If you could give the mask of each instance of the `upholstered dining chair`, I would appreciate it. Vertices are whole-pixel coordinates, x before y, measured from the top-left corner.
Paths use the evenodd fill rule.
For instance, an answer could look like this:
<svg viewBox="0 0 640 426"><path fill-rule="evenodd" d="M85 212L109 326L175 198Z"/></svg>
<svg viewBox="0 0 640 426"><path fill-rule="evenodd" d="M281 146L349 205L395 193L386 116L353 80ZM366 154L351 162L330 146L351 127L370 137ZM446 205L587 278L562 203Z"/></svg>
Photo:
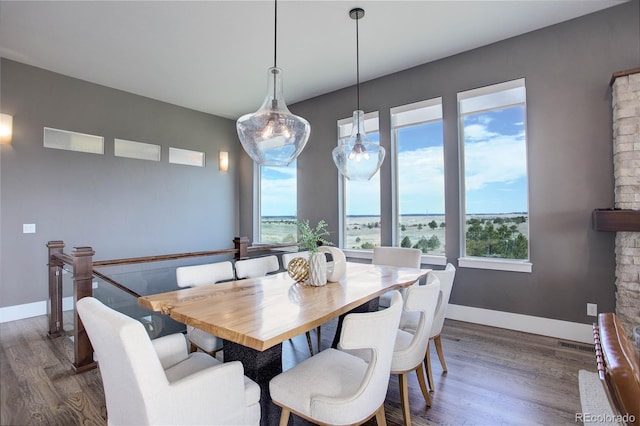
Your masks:
<svg viewBox="0 0 640 426"><path fill-rule="evenodd" d="M235 261L235 266L236 276L238 279L255 278L264 276L272 272L278 271L280 267L278 259L274 254L269 256L259 257Z"/></svg>
<svg viewBox="0 0 640 426"><path fill-rule="evenodd" d="M422 253L419 249L400 247L391 247L383 246L381 247L374 247L372 263L376 265L384 265L400 267L420 268L421 264L421 257ZM388 292L379 297L379 306L385 308L389 306L390 298L390 293ZM400 293L404 295L405 290L403 289Z"/></svg>
<svg viewBox="0 0 640 426"><path fill-rule="evenodd" d="M394 343L402 308L402 297L398 291L393 291L389 308L374 312L349 314L345 316L340 337L340 349L329 348L303 361L292 368L274 377L269 384L272 401L282 408L280 426L286 425L291 413L313 422L321 424L342 425L351 425L360 424L375 416L378 425L386 425L384 403L388 386ZM369 362L348 352L352 350L362 351L368 354Z"/></svg>
<svg viewBox="0 0 640 426"><path fill-rule="evenodd" d="M403 313L411 313L417 316L417 321L412 329L403 329L401 324L396 336L391 368L391 374L397 374L401 399L404 422L406 426L411 426L408 391L408 376L411 372L415 371L424 398L427 406L431 406L431 399L425 381L425 372L423 368L423 363L433 323L440 292L440 280L430 272L425 285L412 286L407 289L406 294Z"/></svg>
<svg viewBox="0 0 640 426"><path fill-rule="evenodd" d="M221 363L209 355L199 352L188 354L184 335L179 333L151 340L140 322L108 307L93 297L86 297L79 300L75 306L96 354L104 388L109 425L237 425L260 424L260 388L256 383L244 376L242 363L238 362Z"/></svg>
<svg viewBox="0 0 640 426"><path fill-rule="evenodd" d="M440 293L428 344L425 354L424 363L426 369L429 389L434 390L434 383L430 355L430 350L431 342L433 341L444 373L447 374L447 368L445 360L440 336L443 326L455 276L456 269L453 265L448 263L444 270L435 270L430 272L428 276L436 276L440 281ZM416 328L419 318L414 312L403 312L401 320L401 328L409 330Z"/></svg>
<svg viewBox="0 0 640 426"><path fill-rule="evenodd" d="M234 279L233 264L229 261L219 262L199 265L185 266L176 268L176 279L179 287L194 287L213 284L222 281ZM223 340L209 333L189 325L187 325L187 336L191 346L190 351L194 352L197 348L214 356L218 351L222 349Z"/></svg>
<svg viewBox="0 0 640 426"><path fill-rule="evenodd" d="M433 341L437 352L438 357L442 367L443 373L447 373L447 368L444 356L441 339L441 332L443 327L447 309L455 277L456 269L451 263L448 263L444 270L432 271L431 273L439 278L440 282L440 298L434 319L429 342ZM429 344L425 356L425 365L427 372L428 381L430 389L434 390L434 383L431 366Z"/></svg>
<svg viewBox="0 0 640 426"><path fill-rule="evenodd" d="M309 257L309 252L307 251L301 251L297 252L290 252L282 254L282 264L284 269L287 270L289 262L295 258L300 257L301 257L308 261Z"/></svg>

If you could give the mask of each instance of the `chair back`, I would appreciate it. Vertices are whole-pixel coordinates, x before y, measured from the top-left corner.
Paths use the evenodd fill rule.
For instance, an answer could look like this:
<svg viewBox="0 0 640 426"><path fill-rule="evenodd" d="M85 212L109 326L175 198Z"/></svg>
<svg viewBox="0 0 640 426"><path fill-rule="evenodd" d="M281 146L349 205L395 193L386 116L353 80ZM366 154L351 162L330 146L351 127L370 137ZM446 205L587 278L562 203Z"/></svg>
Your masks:
<svg viewBox="0 0 640 426"><path fill-rule="evenodd" d="M76 305L77 311L88 335L97 357L104 388L109 424L149 424L149 401L145 396L154 395L158 389L168 386L168 380L149 336L140 322L108 307L93 297L86 297L79 300Z"/></svg>
<svg viewBox="0 0 640 426"><path fill-rule="evenodd" d="M193 287L216 283L217 282L227 280L232 280L234 277L233 264L229 261L181 267L176 268L176 276L178 287Z"/></svg>
<svg viewBox="0 0 640 426"><path fill-rule="evenodd" d="M395 339L402 311L402 297L398 291L393 291L389 308L379 311L364 313L355 313L346 315L343 322L339 346L341 350L360 352L365 349L368 353L368 369L362 382L350 402L350 412L357 413L373 413L383 404L386 397L393 354Z"/></svg>
<svg viewBox="0 0 640 426"><path fill-rule="evenodd" d="M439 278L440 282L440 296L431 331L431 337L434 337L440 334L443 326L455 276L456 269L450 262L443 271L431 271L429 275L433 275Z"/></svg>
<svg viewBox="0 0 640 426"><path fill-rule="evenodd" d="M300 257L304 258L306 260L310 259L309 258L309 252L307 251L299 251L301 252L296 252L286 253L282 255L282 264L285 271L288 267L289 262L295 258Z"/></svg>
<svg viewBox="0 0 640 426"><path fill-rule="evenodd" d="M240 279L261 277L279 270L279 264L277 256L273 255L261 257L235 261L236 278Z"/></svg>
<svg viewBox="0 0 640 426"><path fill-rule="evenodd" d="M410 332L405 331L401 329L396 337L396 347L394 352L391 371L405 371L410 370L421 364L424 358L431 332L441 287L438 277L429 274L426 285L412 286L407 289L404 304L404 313L410 313L417 321L415 325Z"/></svg>
<svg viewBox="0 0 640 426"><path fill-rule="evenodd" d="M376 265L384 265L400 267L420 268L422 251L418 249L401 247L374 247L372 263Z"/></svg>

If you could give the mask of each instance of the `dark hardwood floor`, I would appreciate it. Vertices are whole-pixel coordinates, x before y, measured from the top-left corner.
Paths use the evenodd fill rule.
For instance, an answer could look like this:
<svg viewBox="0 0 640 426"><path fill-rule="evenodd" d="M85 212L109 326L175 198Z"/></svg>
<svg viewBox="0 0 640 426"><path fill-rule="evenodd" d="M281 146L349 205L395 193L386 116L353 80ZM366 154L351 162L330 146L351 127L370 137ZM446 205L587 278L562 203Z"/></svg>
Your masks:
<svg viewBox="0 0 640 426"><path fill-rule="evenodd" d="M467 323L447 320L443 332L443 345L449 372L443 375L434 349L432 356L436 389L432 396L432 407L426 407L414 373L410 379L410 402L413 425L575 425L575 413L580 411L577 374L580 369L595 371L595 355L584 349L587 345L534 335ZM98 369L77 375L70 368L73 357L72 341L66 337L51 339L46 337L47 319L43 316L0 324L0 425L106 425L106 411L100 375ZM397 377L390 379L385 409L388 425L402 425ZM308 351L304 335L283 344L285 369L307 357ZM330 346L334 324L323 325L323 347ZM295 424L305 424L296 418ZM367 425L376 425L374 419Z"/></svg>

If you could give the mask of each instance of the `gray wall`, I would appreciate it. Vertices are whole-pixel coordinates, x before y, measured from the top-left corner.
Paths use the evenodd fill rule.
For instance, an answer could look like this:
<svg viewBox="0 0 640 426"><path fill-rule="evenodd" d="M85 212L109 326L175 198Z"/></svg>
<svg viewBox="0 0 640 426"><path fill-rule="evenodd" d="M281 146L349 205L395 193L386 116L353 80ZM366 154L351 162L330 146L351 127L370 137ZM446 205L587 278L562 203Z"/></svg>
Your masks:
<svg viewBox="0 0 640 426"><path fill-rule="evenodd" d="M92 246L96 253L95 260L230 248L239 228L238 209L238 158L240 151L234 121L164 103L57 74L8 60L2 59L0 66L2 111L14 115L14 133L12 145L1 145L0 170L1 207L0 224L0 307L16 305L47 299L47 240L64 240L67 253L75 246ZM44 126L105 136L105 155L96 155L42 148ZM113 157L113 138L158 144L162 146L162 161L155 162ZM169 146L206 152L206 167L202 168L167 163ZM230 151L230 171L225 174L218 172L218 150ZM22 234L23 223L36 223L37 234Z"/></svg>
<svg viewBox="0 0 640 426"><path fill-rule="evenodd" d="M439 96L443 97L446 180L446 223L457 223L459 215L457 124L456 93L461 91L523 77L527 85L531 256L534 271L530 274L459 268L451 299L456 304L577 322L588 323L593 319L586 316L586 302L597 303L600 311L612 311L614 306L614 233L597 233L591 229L591 213L594 208L613 206L613 183L610 79L612 72L640 66L640 43L639 2L633 1L607 10L365 83L361 87L361 106L366 112L379 110L381 143L390 151L389 108ZM355 106L355 91L352 87L293 105L291 110L311 121L312 133L307 146L298 160L298 190L299 218L314 222L325 218L336 236L338 231L338 178L330 153L336 142L336 120L350 116ZM390 222L391 218L390 161L387 157L381 169L382 197L383 245L391 245ZM460 234L452 227L447 227L446 251L448 260L457 265ZM241 218L241 232L250 235L248 213L248 208ZM242 185L251 180L244 175Z"/></svg>

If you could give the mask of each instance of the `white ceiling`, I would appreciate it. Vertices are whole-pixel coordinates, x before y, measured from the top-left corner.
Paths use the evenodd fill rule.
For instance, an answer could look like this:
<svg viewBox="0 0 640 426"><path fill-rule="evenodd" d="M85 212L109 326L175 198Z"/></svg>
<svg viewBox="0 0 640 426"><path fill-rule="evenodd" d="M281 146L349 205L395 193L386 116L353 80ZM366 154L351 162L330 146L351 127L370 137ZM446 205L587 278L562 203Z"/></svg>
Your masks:
<svg viewBox="0 0 640 426"><path fill-rule="evenodd" d="M266 70L273 65L274 45L274 1L4 1L0 3L0 56L81 79L216 115L234 119L259 107L266 93ZM360 78L364 81L435 60L616 5L624 0L545 0L461 1L281 0L278 4L278 38L277 65L284 70L285 100L290 104L355 84L356 75L355 50L355 22L347 13L354 7L363 7L367 15L360 21Z"/></svg>

